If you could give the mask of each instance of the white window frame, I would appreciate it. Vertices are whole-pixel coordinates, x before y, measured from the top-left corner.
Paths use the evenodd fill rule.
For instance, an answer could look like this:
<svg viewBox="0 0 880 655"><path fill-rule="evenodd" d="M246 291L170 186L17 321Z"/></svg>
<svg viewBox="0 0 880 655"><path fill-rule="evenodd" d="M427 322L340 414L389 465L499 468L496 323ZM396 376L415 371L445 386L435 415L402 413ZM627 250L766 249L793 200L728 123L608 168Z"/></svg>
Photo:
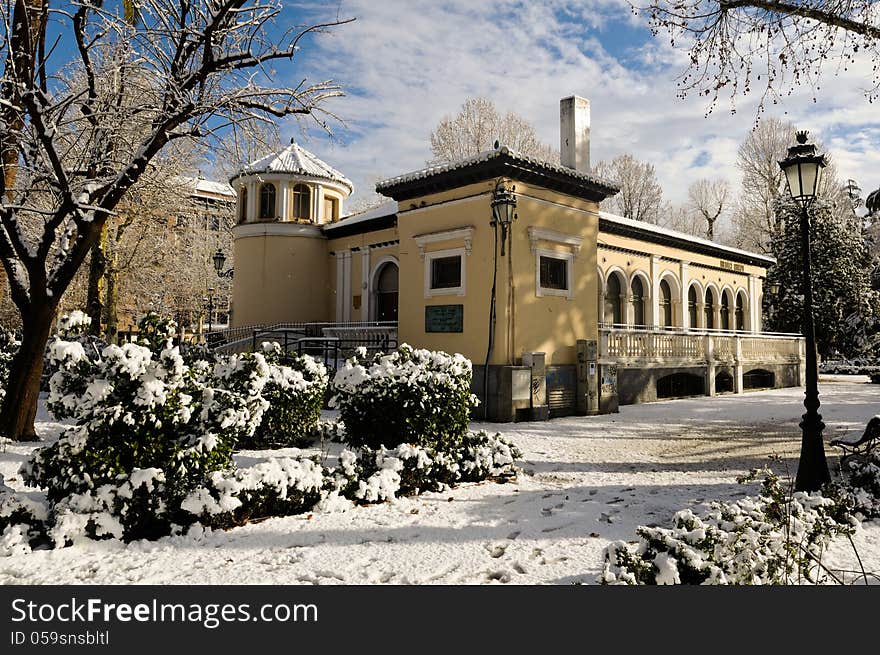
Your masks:
<svg viewBox="0 0 880 655"><path fill-rule="evenodd" d="M464 296L466 292L466 247L450 249L430 252L426 252L424 259L425 263L424 270L424 297L429 298L448 295ZM434 259L458 256L460 264L460 283L459 287L441 288L435 289L431 287L432 273L432 264Z"/></svg>
<svg viewBox="0 0 880 655"><path fill-rule="evenodd" d="M570 300L574 295L573 291L574 271L573 267L575 255L571 252L566 253L561 251L539 248L535 248L535 285L537 297L552 296L564 297ZM566 277L567 289L556 289L546 288L541 286L541 268L540 264L542 256L559 260L565 261L566 265Z"/></svg>

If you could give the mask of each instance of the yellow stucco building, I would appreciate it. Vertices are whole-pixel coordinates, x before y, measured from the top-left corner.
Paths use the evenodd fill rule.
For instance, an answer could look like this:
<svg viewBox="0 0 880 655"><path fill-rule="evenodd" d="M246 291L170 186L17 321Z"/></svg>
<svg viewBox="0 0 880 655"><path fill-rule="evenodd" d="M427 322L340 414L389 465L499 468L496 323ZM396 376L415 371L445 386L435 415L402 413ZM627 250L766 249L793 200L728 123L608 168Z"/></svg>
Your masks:
<svg viewBox="0 0 880 655"><path fill-rule="evenodd" d="M464 354L474 362L474 388L488 417L500 421L545 417L549 414L614 412L618 404L689 395L740 392L749 388L801 385L804 348L800 337L761 333L762 282L773 259L599 211L599 202L618 191L613 183L589 174L590 113L587 100L572 96L561 101L561 164L538 161L500 146L464 161L428 168L385 180L375 188L392 200L367 212L345 216L342 208L353 187L344 175L296 144L252 164L230 181L239 193L239 222L235 229L235 269L231 342L246 343L281 332L290 345L315 345L317 339L350 342L383 335L394 342Z"/></svg>

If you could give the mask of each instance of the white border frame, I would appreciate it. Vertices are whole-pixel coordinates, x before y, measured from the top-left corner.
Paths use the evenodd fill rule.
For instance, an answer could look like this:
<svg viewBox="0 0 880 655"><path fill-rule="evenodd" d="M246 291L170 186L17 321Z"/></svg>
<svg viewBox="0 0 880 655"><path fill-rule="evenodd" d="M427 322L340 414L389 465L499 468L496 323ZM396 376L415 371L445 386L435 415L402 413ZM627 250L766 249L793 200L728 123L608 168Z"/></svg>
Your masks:
<svg viewBox="0 0 880 655"><path fill-rule="evenodd" d="M536 297L553 296L557 296L564 297L571 300L574 294L573 290L574 274L573 264L575 256L572 252L567 253L555 250L535 248L535 268L536 274L535 283ZM566 262L566 275L567 289L549 289L541 286L540 271L540 261L542 256L551 258L561 260Z"/></svg>
<svg viewBox="0 0 880 655"><path fill-rule="evenodd" d="M457 248L430 252L426 252L424 258L424 297L429 298L448 295L465 296L466 292L466 247ZM431 287L431 273L433 259L458 256L460 261L460 286L456 287L435 289Z"/></svg>

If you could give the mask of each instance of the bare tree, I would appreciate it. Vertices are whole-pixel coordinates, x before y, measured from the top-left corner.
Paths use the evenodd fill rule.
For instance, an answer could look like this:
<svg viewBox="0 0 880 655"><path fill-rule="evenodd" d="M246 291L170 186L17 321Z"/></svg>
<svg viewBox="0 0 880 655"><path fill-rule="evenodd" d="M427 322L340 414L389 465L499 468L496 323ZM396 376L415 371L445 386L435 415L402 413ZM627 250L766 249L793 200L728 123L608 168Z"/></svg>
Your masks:
<svg viewBox="0 0 880 655"><path fill-rule="evenodd" d="M544 161L559 163L559 152L550 146L541 142L534 128L526 119L512 112L501 115L491 100L484 98L471 98L466 101L457 115L444 117L435 130L431 133L430 140L433 158L428 164L436 164L457 161L491 149L496 140L518 153Z"/></svg>
<svg viewBox="0 0 880 655"><path fill-rule="evenodd" d="M710 240L715 240L715 226L718 219L727 207L730 194L729 184L725 180L719 179L714 180L702 179L692 183L688 190L688 196L690 204L698 214L702 216L705 222L705 237Z"/></svg>
<svg viewBox="0 0 880 655"><path fill-rule="evenodd" d="M686 44L690 68L679 79L680 94L697 93L710 99L710 112L723 91L728 93L733 104L734 97L760 87L762 110L768 97L775 104L779 97L805 86L812 87L815 94L819 89L818 80L826 65L836 65L836 71L846 70L860 52L866 54L873 62L873 79L866 93L869 100L877 99L880 88L880 20L873 0L812 0L808 3L785 0L651 0L640 9L647 14L654 34L666 32L673 46Z"/></svg>
<svg viewBox="0 0 880 655"><path fill-rule="evenodd" d="M658 224L662 222L662 191L653 165L639 160L627 153L616 157L609 162L601 161L594 168L594 173L600 176L614 181L620 188L620 192L602 202L602 209L619 214L627 218Z"/></svg>
<svg viewBox="0 0 880 655"><path fill-rule="evenodd" d="M779 237L781 228L775 208L778 196L785 191L785 177L778 163L787 155L787 150L794 142L795 127L792 123L773 117L762 117L746 137L737 152L737 167L742 175L740 192L732 212L733 241L738 247L770 254L773 241ZM820 193L834 203L843 201L848 203L846 191L837 178L836 169L830 156L826 153L829 164L823 174ZM820 140L813 139L819 149L823 149Z"/></svg>
<svg viewBox="0 0 880 655"><path fill-rule="evenodd" d="M0 434L15 439L33 438L43 355L58 303L122 199L164 149L174 141L223 136L230 125L289 115L311 116L324 125L324 100L342 94L338 86L328 81L284 87L271 86L271 62L295 60L305 37L342 21L270 34L265 27L279 20L283 7L279 0L204 0L182 3L169 0L140 0L136 25L99 0L50 8L44 0L2 0L4 11L0 28L0 54L5 62L2 79L3 101L0 105L0 151L4 168L0 193L0 258L8 276L11 297L21 316L24 338L12 365L0 416ZM57 22L53 29L74 46L73 61L57 61L71 50L44 46L47 20ZM63 69L81 68L82 76L65 77ZM141 132L130 128L133 123L145 126ZM112 72L99 78L97 71Z"/></svg>
<svg viewBox="0 0 880 655"><path fill-rule="evenodd" d="M665 203L660 213L661 215L660 226L697 237L705 237L706 227L704 217L689 203L679 204Z"/></svg>

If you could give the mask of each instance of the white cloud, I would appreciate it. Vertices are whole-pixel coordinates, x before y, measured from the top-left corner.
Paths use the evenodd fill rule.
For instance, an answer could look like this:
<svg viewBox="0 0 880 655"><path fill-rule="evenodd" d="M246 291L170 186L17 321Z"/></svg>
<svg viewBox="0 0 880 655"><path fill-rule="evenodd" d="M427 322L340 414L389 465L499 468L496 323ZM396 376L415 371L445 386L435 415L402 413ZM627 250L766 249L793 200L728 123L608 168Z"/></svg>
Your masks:
<svg viewBox="0 0 880 655"><path fill-rule="evenodd" d="M345 86L349 94L329 105L349 124L339 143L315 138L306 145L355 181L357 196L369 195L374 179L420 168L430 156L429 134L442 116L456 112L467 97L487 96L503 111L512 110L531 120L545 142L558 144L558 100L573 93L590 98L592 106L592 160L596 161L627 152L654 164L668 200L683 202L689 183L701 177L724 177L737 186L736 149L755 120L757 98L737 98L737 112L732 115L722 105L707 118L704 98L678 99L675 81L687 59L659 38L645 44L622 61L609 54L620 46L609 42L616 21L631 27L636 21L623 0L600 0L563 3L559 0L476 2L472 0L343 0L338 14L358 19L313 42L305 52L312 78L332 78ZM785 105L768 105L767 114L781 116L814 130L829 146L842 176L858 178L865 190L880 184L880 180L870 178L880 159L874 146L878 127L873 106L863 99L860 88L871 73L862 63L839 76L826 79L816 105L809 90L785 99Z"/></svg>

